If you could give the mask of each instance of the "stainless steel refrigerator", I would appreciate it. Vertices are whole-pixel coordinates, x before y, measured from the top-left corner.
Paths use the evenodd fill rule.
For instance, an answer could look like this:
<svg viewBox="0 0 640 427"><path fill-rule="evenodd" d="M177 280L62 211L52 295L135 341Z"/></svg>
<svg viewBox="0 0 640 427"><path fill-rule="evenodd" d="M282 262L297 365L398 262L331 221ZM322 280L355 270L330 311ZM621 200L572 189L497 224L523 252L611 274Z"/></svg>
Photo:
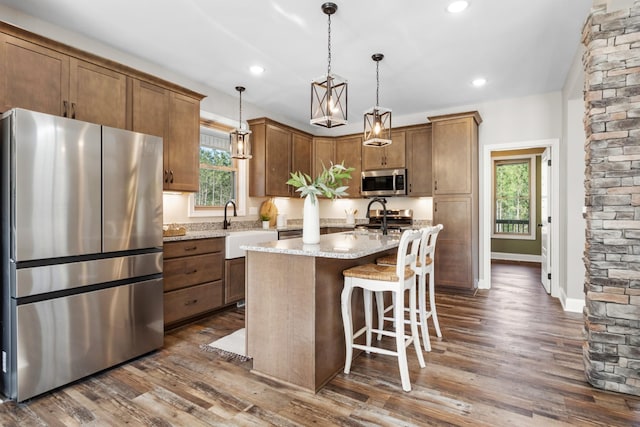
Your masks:
<svg viewBox="0 0 640 427"><path fill-rule="evenodd" d="M1 385L4 396L21 401L161 347L163 340L162 223L162 139L156 137L15 108L3 114L0 123L0 222L2 290L2 366Z"/></svg>

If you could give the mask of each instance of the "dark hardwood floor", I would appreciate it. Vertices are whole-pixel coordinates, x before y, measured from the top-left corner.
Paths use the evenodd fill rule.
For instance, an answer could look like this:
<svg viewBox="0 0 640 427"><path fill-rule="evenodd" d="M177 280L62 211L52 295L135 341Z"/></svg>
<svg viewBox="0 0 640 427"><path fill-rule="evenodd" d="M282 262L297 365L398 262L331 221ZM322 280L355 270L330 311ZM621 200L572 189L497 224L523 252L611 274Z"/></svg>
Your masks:
<svg viewBox="0 0 640 427"><path fill-rule="evenodd" d="M427 368L420 369L412 349L408 350L413 390L409 393L402 392L395 358L375 355L356 357L350 375L340 374L315 395L250 374L251 361L244 362L203 350L199 347L244 326L244 310L234 308L167 334L164 348L149 355L21 404L9 402L0 405L0 424L4 426L123 426L299 425L390 426L429 425L516 426L640 426L640 398L594 389L585 382L582 360L582 314L563 312L558 301L546 295L539 281L539 267L520 264L493 264L493 289L468 296L440 293L437 300L443 339L432 338L433 351L425 354Z"/></svg>

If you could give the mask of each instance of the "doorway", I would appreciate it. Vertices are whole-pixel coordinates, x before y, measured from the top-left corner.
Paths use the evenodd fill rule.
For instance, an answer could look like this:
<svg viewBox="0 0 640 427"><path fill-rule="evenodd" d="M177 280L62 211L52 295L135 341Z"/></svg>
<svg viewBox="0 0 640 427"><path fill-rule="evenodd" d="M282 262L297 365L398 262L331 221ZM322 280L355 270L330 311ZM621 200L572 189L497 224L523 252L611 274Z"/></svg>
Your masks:
<svg viewBox="0 0 640 427"><path fill-rule="evenodd" d="M549 200L551 220L559 221L559 139L554 139L526 141L498 144L483 145L481 169L480 208L479 216L480 224L480 279L478 283L478 288L485 289L491 289L491 252L492 210L492 191L491 184L492 164L491 151L518 150L532 148L548 148L552 159L549 171L550 195ZM559 297L559 285L558 281L559 275L559 235L557 226L548 227L547 246L546 250L550 266L549 290L552 297Z"/></svg>

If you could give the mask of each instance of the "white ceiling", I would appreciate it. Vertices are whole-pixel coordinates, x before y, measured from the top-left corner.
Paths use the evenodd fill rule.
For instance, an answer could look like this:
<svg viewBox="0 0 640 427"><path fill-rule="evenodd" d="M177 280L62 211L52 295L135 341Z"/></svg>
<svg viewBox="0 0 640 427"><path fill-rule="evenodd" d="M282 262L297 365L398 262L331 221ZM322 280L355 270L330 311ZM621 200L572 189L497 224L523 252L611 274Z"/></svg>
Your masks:
<svg viewBox="0 0 640 427"><path fill-rule="evenodd" d="M450 0L336 0L339 9L332 17L332 71L349 80L348 113L350 122L362 122L362 113L375 103L375 64L371 59L371 54L379 52L386 55L380 65L380 105L392 109L395 117L494 100L561 90L572 60L579 46L582 28L593 0L470 0L470 7L461 14L451 15L445 9ZM97 0L0 0L2 4L149 61L193 80L236 97L235 85L247 86L243 99L265 110L298 122L308 122L311 80L327 72L327 17L321 10L322 0ZM267 70L260 77L253 76L248 70L252 64L261 64ZM474 88L470 82L480 75L489 81L482 89Z"/></svg>

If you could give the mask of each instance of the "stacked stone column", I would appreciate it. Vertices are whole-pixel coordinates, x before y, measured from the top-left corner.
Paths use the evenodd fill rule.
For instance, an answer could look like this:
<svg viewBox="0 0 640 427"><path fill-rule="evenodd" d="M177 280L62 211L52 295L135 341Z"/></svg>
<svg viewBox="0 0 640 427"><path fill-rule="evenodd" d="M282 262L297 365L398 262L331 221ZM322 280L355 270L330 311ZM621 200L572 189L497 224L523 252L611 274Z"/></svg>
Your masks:
<svg viewBox="0 0 640 427"><path fill-rule="evenodd" d="M604 9L594 10L585 24L582 38L586 49L583 59L585 71L585 177L586 233L585 262L586 270L585 287L586 299L583 355L587 380L595 387L640 396L640 1L635 0L633 8L605 14Z"/></svg>

